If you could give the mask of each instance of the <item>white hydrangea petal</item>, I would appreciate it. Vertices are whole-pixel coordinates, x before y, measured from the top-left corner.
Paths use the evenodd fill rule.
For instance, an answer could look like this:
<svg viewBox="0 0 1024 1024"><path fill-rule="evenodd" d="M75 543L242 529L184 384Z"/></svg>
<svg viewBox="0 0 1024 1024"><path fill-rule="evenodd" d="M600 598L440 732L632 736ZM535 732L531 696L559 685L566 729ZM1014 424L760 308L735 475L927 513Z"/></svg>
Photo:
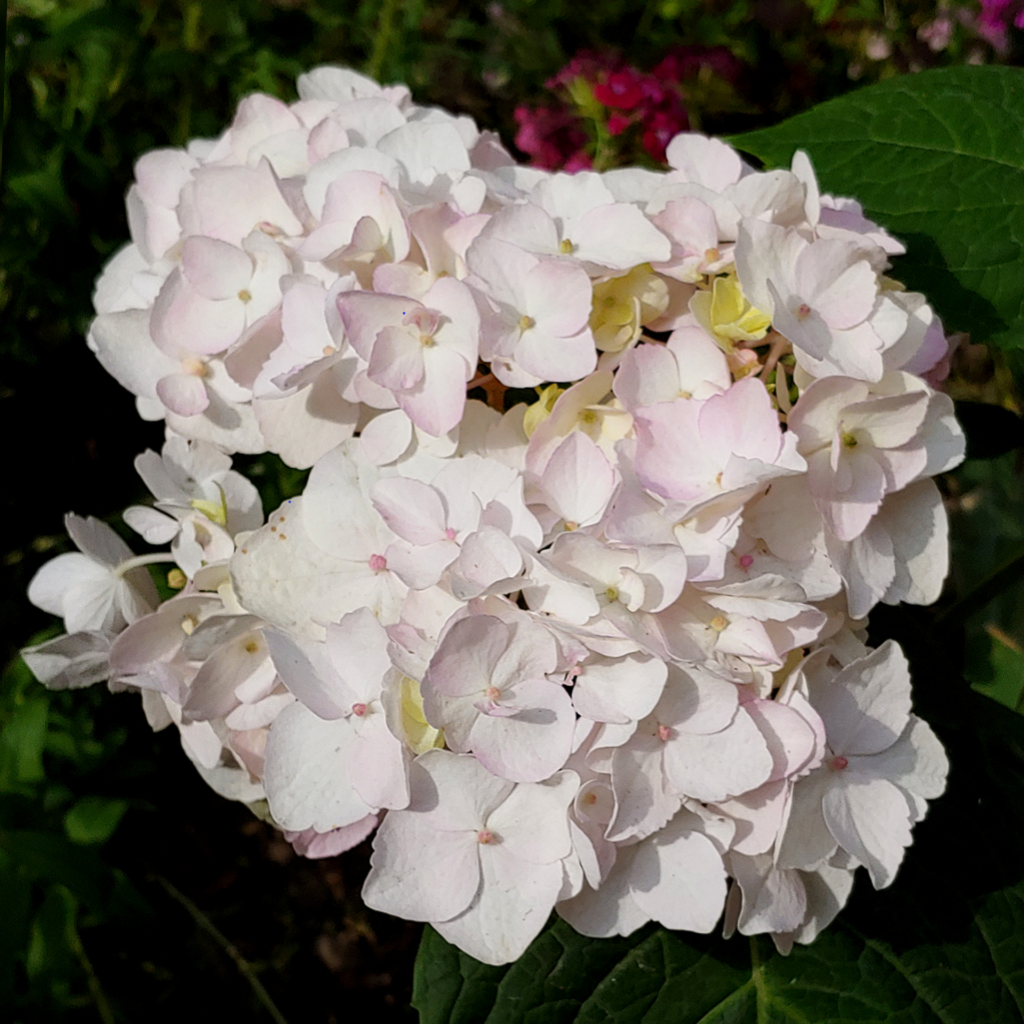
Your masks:
<svg viewBox="0 0 1024 1024"><path fill-rule="evenodd" d="M37 679L50 689L75 689L85 687L107 678L110 674L109 658L111 638L109 634L101 632L79 632L68 635L62 635L40 644L22 649L20 655Z"/></svg>
<svg viewBox="0 0 1024 1024"><path fill-rule="evenodd" d="M710 839L696 831L684 831L671 826L640 844L635 856L630 874L630 885L633 898L643 912L666 927L706 934L712 931L722 915L727 890L726 873L721 854Z"/></svg>
<svg viewBox="0 0 1024 1024"><path fill-rule="evenodd" d="M559 915L583 935L595 938L609 938L616 935L628 936L652 919L636 901L630 881L631 862L639 846L620 848L614 865L597 891L586 885L578 895L557 905L556 909Z"/></svg>
<svg viewBox="0 0 1024 1024"><path fill-rule="evenodd" d="M906 728L898 740L884 751L867 757L849 756L848 761L851 772L884 778L917 795L930 799L938 798L944 792L949 768L949 763L943 747L928 724L912 714Z"/></svg>
<svg viewBox="0 0 1024 1024"><path fill-rule="evenodd" d="M407 811L389 813L374 837L370 872L363 886L362 897L367 907L410 920L438 922L450 919L463 912L479 892L481 877L477 836L471 832L439 832L432 828L422 815Z"/></svg>
<svg viewBox="0 0 1024 1024"><path fill-rule="evenodd" d="M854 778L851 774L844 782L829 789L823 796L822 811L828 829L841 847L866 866L875 889L883 888L891 883L902 860L905 848L911 844L911 817L907 799L897 786L881 778Z"/></svg>
<svg viewBox="0 0 1024 1024"><path fill-rule="evenodd" d="M907 660L897 644L890 640L874 651L845 667L827 685L812 689L811 700L825 724L828 745L835 754L876 754L892 745L904 731L910 712L910 678Z"/></svg>
<svg viewBox="0 0 1024 1024"><path fill-rule="evenodd" d="M264 783L271 812L278 824L290 831L302 831L310 827L322 832L354 823L377 809L367 804L357 793L350 779L350 763L356 739L355 732L347 719L328 721L321 719L297 701L285 708L272 726L266 745Z"/></svg>
<svg viewBox="0 0 1024 1024"><path fill-rule="evenodd" d="M562 883L561 864L533 864L507 852L500 842L487 845L480 853L482 884L477 898L462 915L448 920L431 922L442 936L482 962L497 965L517 960L543 928L557 899Z"/></svg>

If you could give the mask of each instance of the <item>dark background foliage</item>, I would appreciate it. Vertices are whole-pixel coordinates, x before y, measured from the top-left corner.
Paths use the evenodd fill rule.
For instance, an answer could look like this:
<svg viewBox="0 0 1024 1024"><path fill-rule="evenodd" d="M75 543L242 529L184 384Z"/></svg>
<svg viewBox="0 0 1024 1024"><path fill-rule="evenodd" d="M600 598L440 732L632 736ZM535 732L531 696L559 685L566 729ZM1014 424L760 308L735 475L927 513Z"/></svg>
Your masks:
<svg viewBox="0 0 1024 1024"><path fill-rule="evenodd" d="M934 3L869 0L589 0L471 0L312 0L23 0L7 4L0 226L0 436L5 443L0 624L6 668L0 688L0 1019L18 1021L303 1020L408 1020L418 927L365 911L358 895L368 856L365 848L326 862L304 861L267 825L210 792L190 768L171 733L149 734L134 698L104 691L46 694L16 658L17 648L56 629L23 595L41 563L64 548L62 517L68 511L113 518L143 493L130 465L136 453L161 444L162 427L138 419L130 396L105 374L85 347L92 284L102 265L128 238L123 202L135 159L147 149L220 133L240 96L259 90L291 100L296 75L320 62L345 63L382 79L409 83L417 100L470 114L512 142L517 105L552 102L544 83L580 50L612 54L646 72L676 47L722 47L739 69L733 81L702 73L685 85L690 124L716 134L763 128L872 81L940 64L1018 60L1015 33L1004 51L987 43L965 14L944 49L931 50L921 35L938 13ZM951 387L954 397L984 404L967 408L973 458L946 483L954 527L955 572L949 602L990 580L949 635L948 664L1002 704L1018 706L1024 693L1024 607L1016 581L1024 537L1014 363L979 346L964 346ZM268 510L297 485L296 475L269 458L240 460L262 489Z"/></svg>

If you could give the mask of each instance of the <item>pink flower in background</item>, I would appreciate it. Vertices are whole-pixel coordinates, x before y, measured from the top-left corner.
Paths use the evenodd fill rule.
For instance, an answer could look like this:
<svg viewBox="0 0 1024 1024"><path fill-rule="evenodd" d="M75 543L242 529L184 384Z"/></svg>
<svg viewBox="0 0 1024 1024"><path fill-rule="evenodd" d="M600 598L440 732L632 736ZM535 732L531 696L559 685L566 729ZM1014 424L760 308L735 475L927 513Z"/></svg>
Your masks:
<svg viewBox="0 0 1024 1024"><path fill-rule="evenodd" d="M534 166L550 170L568 168L568 161L579 155L587 140L586 134L576 116L569 110L551 106L532 108L521 106L514 111L514 117L519 127L514 141L516 146L530 157Z"/></svg>
<svg viewBox="0 0 1024 1024"><path fill-rule="evenodd" d="M666 146L673 136L689 128L686 84L700 77L703 84L710 75L735 86L742 67L725 47L677 47L649 72L639 70L614 52L581 51L544 85L558 97L558 102L534 108L519 106L514 115L519 127L514 143L530 156L533 166L572 172L591 168L595 131L587 122L596 122L607 135L620 141L623 152L642 150L651 160L664 163Z"/></svg>
<svg viewBox="0 0 1024 1024"><path fill-rule="evenodd" d="M1000 54L1005 54L1010 48L1008 31L1011 25L1016 28L1024 28L1024 5L1018 0L980 0L981 11L973 20L973 29Z"/></svg>
<svg viewBox="0 0 1024 1024"><path fill-rule="evenodd" d="M622 110L632 110L641 104L645 98L642 86L642 75L634 68L628 65L625 69L609 74L595 84L594 95L603 105Z"/></svg>

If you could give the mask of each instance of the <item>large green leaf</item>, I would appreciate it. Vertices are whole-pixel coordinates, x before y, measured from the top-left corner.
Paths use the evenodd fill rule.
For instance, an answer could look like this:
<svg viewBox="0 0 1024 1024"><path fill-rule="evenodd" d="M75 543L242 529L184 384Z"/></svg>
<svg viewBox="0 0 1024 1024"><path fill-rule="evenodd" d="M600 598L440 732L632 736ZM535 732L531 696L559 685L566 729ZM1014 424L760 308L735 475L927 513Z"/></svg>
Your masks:
<svg viewBox="0 0 1024 1024"><path fill-rule="evenodd" d="M650 927L626 939L594 940L581 937L562 921L554 921L516 964L497 968L480 965L427 928L417 963L413 998L423 1024L802 1024L978 1024L1024 1022L1024 719L968 689L923 611L889 608L873 616L873 641L895 632L907 648L918 681L917 706L946 743L952 765L949 789L922 823L894 886L878 893L860 876L848 908L811 946L797 946L789 957L780 956L767 938L696 936Z"/></svg>
<svg viewBox="0 0 1024 1024"><path fill-rule="evenodd" d="M780 125L733 138L734 145L773 166L787 166L795 149L808 151L825 192L856 197L871 216L906 243L908 252L896 261L895 275L911 288L925 293L951 328L972 332L973 340L1014 347L1024 346L1024 275L1020 274L1024 239L1024 69L996 66L946 68L891 79L823 104Z"/></svg>

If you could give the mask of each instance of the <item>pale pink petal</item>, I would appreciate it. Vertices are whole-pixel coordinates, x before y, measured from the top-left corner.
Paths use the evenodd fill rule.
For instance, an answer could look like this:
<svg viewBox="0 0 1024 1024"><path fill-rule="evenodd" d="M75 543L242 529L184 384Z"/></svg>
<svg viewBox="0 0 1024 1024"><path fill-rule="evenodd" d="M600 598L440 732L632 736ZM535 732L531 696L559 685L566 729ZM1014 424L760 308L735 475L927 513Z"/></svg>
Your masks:
<svg viewBox="0 0 1024 1024"><path fill-rule="evenodd" d="M488 817L513 791L513 783L499 778L486 770L474 757L433 748L419 756L413 763L410 772L412 787L411 809L420 812L433 829L443 832L476 832L483 829Z"/></svg>
<svg viewBox="0 0 1024 1024"><path fill-rule="evenodd" d="M544 469L541 479L541 485L546 495L549 507L563 519L581 526L588 525L599 519L605 510L617 485L616 476L606 456L591 439L579 431L573 431L555 450Z"/></svg>
<svg viewBox="0 0 1024 1024"><path fill-rule="evenodd" d="M584 270L575 264L558 260L543 259L527 274L525 302L520 312L533 318L545 333L559 337L575 336L586 327L591 312L592 290L589 278Z"/></svg>
<svg viewBox="0 0 1024 1024"><path fill-rule="evenodd" d="M357 725L357 738L352 750L351 770L354 789L369 805L382 808L405 808L409 805L410 793L403 743L389 731L383 711L377 710L367 714Z"/></svg>
<svg viewBox="0 0 1024 1024"><path fill-rule="evenodd" d="M397 397L401 407L417 427L436 437L448 433L461 422L466 402L466 383L468 364L461 354L453 350L436 345L425 350L423 354L424 377L414 389L401 392Z"/></svg>
<svg viewBox="0 0 1024 1024"><path fill-rule="evenodd" d="M767 856L751 858L733 855L729 858L730 867L742 892L742 906L737 929L743 936L769 932L795 932L803 923L807 910L807 894L801 875L796 870L775 868Z"/></svg>
<svg viewBox="0 0 1024 1024"><path fill-rule="evenodd" d="M378 333L369 361L368 375L373 382L394 392L412 389L422 380L424 372L423 345L409 328L384 326Z"/></svg>
<svg viewBox="0 0 1024 1024"><path fill-rule="evenodd" d="M576 246L574 253L577 259L592 262L618 270L627 270L639 264L667 261L672 253L669 239L636 207L625 203L613 203L596 207L583 214L573 227L572 241Z"/></svg>
<svg viewBox="0 0 1024 1024"><path fill-rule="evenodd" d="M349 342L362 358L369 361L377 335L384 326L398 326L410 311L424 308L421 303L400 296L384 295L368 292L341 292L337 298L337 307Z"/></svg>
<svg viewBox="0 0 1024 1024"><path fill-rule="evenodd" d="M326 650L323 645L308 643L301 644L288 634L280 630L268 628L263 632L271 658L285 686L308 708L319 717L328 720L338 719L348 714L354 701L353 696L339 681L327 662Z"/></svg>
<svg viewBox="0 0 1024 1024"><path fill-rule="evenodd" d="M473 695L488 688L494 667L508 646L510 634L509 626L490 614L465 617L452 626L431 662L424 683L424 705L430 718L429 695L434 692L454 697Z"/></svg>
<svg viewBox="0 0 1024 1024"><path fill-rule="evenodd" d="M779 867L814 870L836 851L837 842L826 823L822 809L823 799L835 783L834 774L827 767L813 772L794 786L776 849L776 862Z"/></svg>
<svg viewBox="0 0 1024 1024"><path fill-rule="evenodd" d="M616 396L629 411L663 402L670 402L679 397L679 378L677 361L665 345L640 344L626 352L615 376L614 391Z"/></svg>
<svg viewBox="0 0 1024 1024"><path fill-rule="evenodd" d="M326 648L333 668L353 697L353 702L369 703L380 696L384 676L392 667L387 652L388 638L383 626L369 608L361 608L342 617L339 622L328 625L326 633Z"/></svg>
<svg viewBox="0 0 1024 1024"><path fill-rule="evenodd" d="M562 869L560 864L535 865L507 853L499 843L486 845L480 852L482 884L477 898L461 916L445 921L432 921L433 926L440 934L480 961L490 964L505 964L518 959L545 925L562 886Z"/></svg>
<svg viewBox="0 0 1024 1024"><path fill-rule="evenodd" d="M181 416L188 417L198 415L207 409L210 404L210 399L206 388L201 378L190 374L176 373L161 378L156 384L156 394L167 409Z"/></svg>
<svg viewBox="0 0 1024 1024"><path fill-rule="evenodd" d="M517 579L523 571L523 555L512 540L498 528L485 526L465 539L459 557L452 565L453 581L453 591L459 599L467 600L504 581Z"/></svg>
<svg viewBox="0 0 1024 1024"><path fill-rule="evenodd" d="M370 872L362 889L363 902L370 908L411 920L435 922L452 918L462 912L476 896L480 885L479 843L474 832L437 832L421 815L411 812L393 812L388 814L374 838Z"/></svg>
<svg viewBox="0 0 1024 1024"><path fill-rule="evenodd" d="M356 738L355 733L347 719L328 721L318 718L301 703L295 702L284 709L273 724L266 745L264 784L272 815L278 824L291 831L302 831L311 827L320 833L355 823L377 809L367 804L355 791L348 771Z"/></svg>
<svg viewBox="0 0 1024 1024"><path fill-rule="evenodd" d="M379 814L371 814L355 823L322 834L310 829L300 832L283 832L284 837L300 856L316 859L336 856L356 846L369 836L377 826L379 819Z"/></svg>
<svg viewBox="0 0 1024 1024"><path fill-rule="evenodd" d="M664 769L666 777L675 792L706 802L715 802L753 790L768 781L773 769L773 759L764 739L754 723L742 708L728 728L716 733L700 734L674 730L664 745Z"/></svg>
<svg viewBox="0 0 1024 1024"><path fill-rule="evenodd" d="M645 655L638 654L616 659L610 659L596 656L587 660L577 675L572 696L573 703L578 713L594 721L623 723L641 719L651 712L661 696L668 671L664 661Z"/></svg>
<svg viewBox="0 0 1024 1024"><path fill-rule="evenodd" d="M630 881L632 861L638 846L620 848L613 867L597 891L586 886L578 896L558 904L556 908L559 915L583 935L600 938L631 934L650 920L650 916L640 909L634 898Z"/></svg>
<svg viewBox="0 0 1024 1024"><path fill-rule="evenodd" d="M565 382L576 381L593 372L597 365L597 354L592 333L588 326L578 334L570 336L553 335L538 327L524 332L515 351L515 361L527 372L542 381Z"/></svg>
<svg viewBox="0 0 1024 1024"><path fill-rule="evenodd" d="M446 539L446 512L440 497L434 488L418 480L400 477L386 477L376 483L371 492L374 506L392 531L412 544L423 545Z"/></svg>
<svg viewBox="0 0 1024 1024"><path fill-rule="evenodd" d="M247 288L253 275L253 261L244 250L217 239L201 236L192 236L185 239L182 248L181 266L185 278L193 289L201 296L210 300L237 298L240 291Z"/></svg>
<svg viewBox="0 0 1024 1024"><path fill-rule="evenodd" d="M31 603L45 611L57 616L63 617L67 592L70 585L76 580L86 575L95 577L99 583L109 580L109 572L84 554L74 552L60 555L43 565L31 580L28 590L28 597Z"/></svg>
<svg viewBox="0 0 1024 1024"><path fill-rule="evenodd" d="M541 784L518 784L505 801L490 814L486 823L487 829L493 833L508 852L518 858L537 864L553 863L569 856L572 849L568 826L568 808L577 792L579 780L574 772L564 770Z"/></svg>
<svg viewBox="0 0 1024 1024"><path fill-rule="evenodd" d="M392 410L377 415L363 428L360 435L361 446L365 457L375 465L385 465L396 460L408 449L413 437L413 425L407 414L401 410Z"/></svg>
<svg viewBox="0 0 1024 1024"><path fill-rule="evenodd" d="M507 717L479 716L468 736L468 747L489 771L516 782L538 782L549 777L564 765L570 754L575 723L575 716L569 696L560 685L542 680L529 679L518 683L507 691L510 704L518 709L517 714Z"/></svg>
<svg viewBox="0 0 1024 1024"><path fill-rule="evenodd" d="M186 700L182 707L182 721L190 722L224 717L241 702L235 690L258 675L258 682L271 686L276 673L274 664L269 658L267 646L259 632L252 632L225 644L206 660L193 680Z"/></svg>

